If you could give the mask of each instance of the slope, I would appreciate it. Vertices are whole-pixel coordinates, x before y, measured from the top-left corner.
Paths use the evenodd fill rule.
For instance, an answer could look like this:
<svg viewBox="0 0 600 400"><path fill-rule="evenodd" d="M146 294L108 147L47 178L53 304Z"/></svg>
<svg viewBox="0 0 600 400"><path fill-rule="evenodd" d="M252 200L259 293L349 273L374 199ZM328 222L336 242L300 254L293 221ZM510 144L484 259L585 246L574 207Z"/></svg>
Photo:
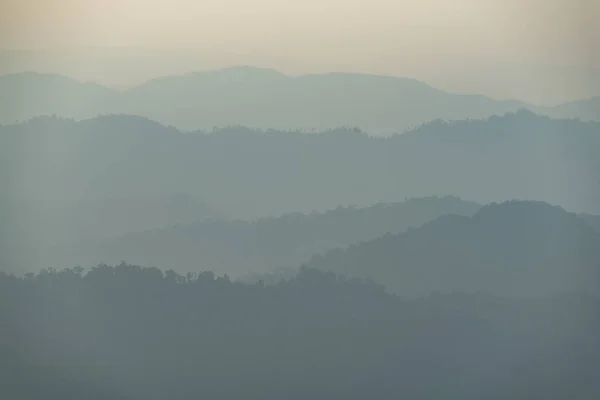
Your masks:
<svg viewBox="0 0 600 400"><path fill-rule="evenodd" d="M54 254L47 261L51 266L78 265L89 267L101 263L115 264L123 260L144 265L167 266L181 272L209 270L238 277L251 273L271 271L278 267L295 267L309 260L312 255L321 253L330 249L372 239L388 232L399 233L411 227L417 227L442 215L450 213L469 216L478 211L479 205L452 197L415 199L393 204L381 204L366 208L340 208L322 213L303 214L299 213L286 214L276 218L262 218L252 222L210 220L153 231L143 232L116 237L109 240L80 242L74 245L57 248Z"/></svg>
<svg viewBox="0 0 600 400"><path fill-rule="evenodd" d="M472 292L484 291L498 294L527 296L566 291L586 290L597 292L600 275L600 234L586 225L584 221L558 207L539 202L520 202L514 201L482 207L472 218L454 215L442 217L417 229L398 235L386 235L378 239L353 246L345 250L338 249L313 258L308 266L354 276L371 278L386 285L389 290L411 296L437 292L461 291Z"/></svg>

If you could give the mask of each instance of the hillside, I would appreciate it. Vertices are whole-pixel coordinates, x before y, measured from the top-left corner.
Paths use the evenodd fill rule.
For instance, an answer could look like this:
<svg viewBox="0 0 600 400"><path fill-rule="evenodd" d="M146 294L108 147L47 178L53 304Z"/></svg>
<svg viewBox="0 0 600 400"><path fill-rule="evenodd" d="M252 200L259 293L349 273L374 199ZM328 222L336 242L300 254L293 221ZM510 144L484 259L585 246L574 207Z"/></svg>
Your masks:
<svg viewBox="0 0 600 400"><path fill-rule="evenodd" d="M505 295L533 296L567 291L598 291L597 283L600 276L600 234L592 229L582 220L558 207L538 202L513 202L484 206L471 217L451 215L442 217L419 228L397 235L386 235L380 238L343 249L334 250L312 259L308 266L352 276L372 278L394 292L412 296L438 292L464 291L469 292L487 292Z"/></svg>
<svg viewBox="0 0 600 400"><path fill-rule="evenodd" d="M149 118L166 125L173 125L184 131L242 125L257 129L302 130L308 131L332 129L342 126L354 126L378 135L389 135L438 119L451 121L500 115L523 108L556 118L579 118L585 121L600 120L600 106L598 97L579 100L551 107L535 106L512 100L495 100L482 95L464 95L445 92L413 79L389 76L348 73L328 73L292 77L270 69L241 66L182 75L160 77L124 91L113 90L94 83L84 83L59 75L29 72L0 76L0 124L11 124L38 116L55 114L62 117L81 119L108 114L132 114Z"/></svg>
<svg viewBox="0 0 600 400"><path fill-rule="evenodd" d="M60 75L42 74L30 72L0 76L0 102L3 106L0 112L0 124L10 124L38 116L55 114L62 117L81 119L106 114L135 114L186 130L208 129L240 125L261 129L300 130L310 131L332 129L341 126L355 126L372 133L387 135L437 119L454 120L473 118L485 118L524 108L556 118L579 118L585 121L600 120L600 108L598 97L570 102L552 107L533 106L517 101L499 101L480 95L464 95L445 92L413 79L389 76L346 73L328 73L292 77L270 69L240 66L183 75L159 77L127 90L118 91L93 83L83 83Z"/></svg>
<svg viewBox="0 0 600 400"><path fill-rule="evenodd" d="M156 79L127 92L120 111L147 116L158 121L185 129L211 128L215 126L241 125L256 128L319 130L334 128L341 126L356 126L375 134L390 134L438 118L453 120L469 118L480 118L517 110L523 103L496 101L483 96L459 95L446 93L412 79L360 74L334 73L293 77L283 75L275 71L248 67L236 67L217 71Z"/></svg>
<svg viewBox="0 0 600 400"><path fill-rule="evenodd" d="M395 202L406 197L442 196L452 195L482 203L515 199L540 200L577 212L600 213L600 157L600 123L571 120L554 120L524 111L499 117L450 123L435 121L404 134L385 139L370 137L361 131L342 129L313 135L291 132L272 131L262 132L240 127L220 130L210 133L184 133L140 117L108 116L78 122L51 118L39 118L24 124L0 127L0 183L10 188L10 196L50 200L71 201L83 198L114 198L170 195L174 193L188 193L218 206L229 215L250 218L296 211L308 212L350 205L366 206L381 202Z"/></svg>
<svg viewBox="0 0 600 400"><path fill-rule="evenodd" d="M303 214L299 213L285 214L279 217L263 218L250 222L238 220L234 221L211 220L177 226L166 229L128 234L99 241L83 241L54 249L46 260L47 265L57 268L67 265L78 265L89 267L102 263L115 264L124 260L142 265L167 266L177 271L184 272L210 269L218 273L226 273L235 278L253 273L269 272L279 267L292 268L309 261L312 256L337 247L341 247L378 237L388 232L398 233L412 227L418 227L442 215L451 214L471 216L479 209L479 205L451 197L412 199L402 203L376 205L368 208L341 207L322 213Z"/></svg>
<svg viewBox="0 0 600 400"><path fill-rule="evenodd" d="M596 96L588 99L579 100L566 103L553 107L540 108L539 111L552 117L559 118L579 118L585 121L600 121L600 96Z"/></svg>
<svg viewBox="0 0 600 400"><path fill-rule="evenodd" d="M119 96L118 92L95 83L83 83L60 75L27 72L0 76L0 124L10 124L30 119L42 115L50 115L54 114L65 117L86 118L91 118L103 113L112 102Z"/></svg>
<svg viewBox="0 0 600 400"><path fill-rule="evenodd" d="M554 296L541 299L505 299L483 294L438 295L412 302L385 293L380 286L310 269L303 270L295 279L272 286L238 284L210 273L179 275L172 272L123 264L116 267L101 266L83 275L80 270L46 271L20 279L0 273L0 355L0 393L10 399L72 399L123 400L212 398L233 399L349 400L411 398L432 400L440 398L470 400L485 398L522 400L537 399L593 398L600 388L595 367L600 360L599 298L579 294Z"/></svg>
<svg viewBox="0 0 600 400"><path fill-rule="evenodd" d="M68 264L51 264L52 249L66 243L100 241L122 236L128 233L149 230L162 229L178 224L209 219L227 218L225 214L216 207L196 197L181 193L171 195L110 198L87 198L69 202L45 201L40 198L12 199L5 194L0 197L0 218L2 222L0 229L0 270L17 272L34 271L50 266L62 269ZM70 257L73 266L81 262Z"/></svg>
<svg viewBox="0 0 600 400"><path fill-rule="evenodd" d="M556 120L521 111L500 117L449 123L435 121L409 132L389 138L374 138L358 130L340 129L314 134L271 130L266 132L237 127L207 132L186 133L140 117L112 115L77 122L49 117L37 118L22 124L0 127L0 200L3 217L1 246L10 250L2 252L2 264L31 266L45 263L46 253L30 248L73 242L66 233L74 231L78 238L105 236L116 237L146 229L170 228L175 223L188 224L207 217L249 220L293 212L308 213L349 206L366 207L379 203L395 203L404 198L452 195L482 204L513 199L546 201L574 212L600 213L600 123L571 120ZM178 193L184 193L202 204L176 218L147 218L140 212L151 204L158 204ZM129 198L130 205L110 215L89 211L106 202L114 202ZM105 215L89 224L77 225L79 204L94 215ZM128 227L124 215L138 208L139 222ZM64 225L89 227L87 233ZM147 211L158 216L163 211ZM32 262L13 262L32 258Z"/></svg>
<svg viewBox="0 0 600 400"><path fill-rule="evenodd" d="M525 105L518 102L498 101L482 96L449 94L412 79L372 75L337 73L291 77L273 70L248 67L233 67L224 69L178 76L170 76L154 79L126 91L117 91L91 83L82 83L63 76L30 72L0 76L0 124L10 124L38 116L55 114L62 117L81 119L110 113L139 115L186 130L207 129L237 125L259 128L318 130L335 128L341 126L358 126L373 133L390 134L438 118L453 120L468 118L480 118L515 110Z"/></svg>

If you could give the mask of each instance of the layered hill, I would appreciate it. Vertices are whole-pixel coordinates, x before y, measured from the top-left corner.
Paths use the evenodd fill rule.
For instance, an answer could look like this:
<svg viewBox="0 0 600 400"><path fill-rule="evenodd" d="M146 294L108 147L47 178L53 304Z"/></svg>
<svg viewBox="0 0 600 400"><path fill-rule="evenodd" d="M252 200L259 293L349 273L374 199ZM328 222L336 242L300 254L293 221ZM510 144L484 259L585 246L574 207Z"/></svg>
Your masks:
<svg viewBox="0 0 600 400"><path fill-rule="evenodd" d="M269 272L279 268L292 268L309 261L312 256L334 248L341 247L378 237L388 232L397 233L418 227L443 215L450 214L471 216L479 209L480 205L451 197L412 199L402 203L376 205L368 208L341 207L322 213L303 214L296 213L250 221L237 220L233 221L211 220L179 225L171 228L130 234L99 241L82 241L53 249L47 261L52 267L59 268L69 265L80 265L90 267L101 263L116 264L124 260L142 265L165 266L181 272L208 270L240 277L253 273Z"/></svg>
<svg viewBox="0 0 600 400"><path fill-rule="evenodd" d="M0 76L0 124L10 124L41 115L55 114L62 117L81 119L110 113L139 115L185 130L191 130L240 125L261 129L304 130L308 131L330 129L342 126L356 126L375 134L392 134L436 119L455 120L471 118L485 118L525 108L554 117L600 120L600 110L597 99L582 100L553 107L537 107L520 102L495 100L481 95L463 95L444 92L419 81L399 77L344 73L315 74L292 77L273 70L241 66L177 76L160 77L124 91L113 90L94 83L83 83L63 76L30 72Z"/></svg>
<svg viewBox="0 0 600 400"><path fill-rule="evenodd" d="M375 138L355 129L341 129L315 134L284 131L258 131L240 127L213 131L186 133L140 117L113 115L80 121L43 117L22 124L0 127L0 209L2 213L2 242L10 242L2 256L18 253L12 260L37 253L36 262L43 262L45 254L30 250L41 242L57 242L68 231L82 237L99 236L100 230L114 237L142 230L169 228L175 223L188 224L204 218L232 217L247 220L293 212L307 213L349 206L365 207L379 203L395 203L404 198L453 195L483 204L513 199L546 201L574 212L600 213L600 123L574 120L553 120L523 110L506 116L450 123L435 121L407 133L387 138ZM156 218L143 216L164 213L155 205L170 204L175 208L186 207L172 197L185 192L196 204L174 218ZM92 223L80 223L80 215L108 204L117 204L123 199L130 203L120 211L110 212ZM128 227L129 217L140 222Z"/></svg>
<svg viewBox="0 0 600 400"><path fill-rule="evenodd" d="M539 202L513 202L485 206L471 217L452 215L442 217L419 228L397 235L388 234L380 238L343 249L333 250L322 256L315 256L307 266L359 277L370 278L387 286L388 290L402 294L414 296L437 292L489 292L503 295L534 296L559 292L588 291L597 293L600 276L600 235L574 214L569 213L558 207Z"/></svg>
<svg viewBox="0 0 600 400"><path fill-rule="evenodd" d="M188 193L220 207L234 216L251 217L330 209L342 205L366 206L381 202L395 202L406 197L414 197L454 195L481 203L514 199L542 200L577 212L600 213L600 123L571 120L553 120L523 110L506 116L449 123L437 121L422 126L410 132L384 139L371 137L361 131L341 129L313 135L281 131L257 131L239 127L220 130L210 133L184 133L140 117L108 116L78 122L53 118L40 118L18 125L0 127L0 181L12 197L70 201L82 198L114 198L171 195L175 193Z"/></svg>

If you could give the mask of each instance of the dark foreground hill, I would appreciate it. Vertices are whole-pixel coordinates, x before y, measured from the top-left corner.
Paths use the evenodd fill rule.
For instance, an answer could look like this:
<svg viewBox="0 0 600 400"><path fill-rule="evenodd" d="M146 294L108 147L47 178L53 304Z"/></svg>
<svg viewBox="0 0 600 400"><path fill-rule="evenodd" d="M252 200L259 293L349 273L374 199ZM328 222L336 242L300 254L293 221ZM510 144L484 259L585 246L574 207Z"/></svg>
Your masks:
<svg viewBox="0 0 600 400"><path fill-rule="evenodd" d="M600 235L574 214L540 202L508 202L483 207L473 217L445 216L423 226L398 235L386 235L378 239L343 249L330 251L323 256L315 256L307 266L338 272L350 276L367 277L384 284L389 290L405 295L424 295L437 291L445 293L455 291L476 292L480 291L506 295L528 296L567 291L584 291L598 293L600 288Z"/></svg>
<svg viewBox="0 0 600 400"><path fill-rule="evenodd" d="M0 273L0 398L24 400L83 398L97 400L134 399L302 399L343 400L415 398L427 400L532 399L595 399L600 391L596 368L600 360L600 301L595 297L573 294L514 301L483 294L440 295L410 302L385 293L380 286L310 269L303 270L295 279L274 286L244 285L208 273L184 276L126 265L114 268L101 266L82 276L80 270L51 271L18 279Z"/></svg>
<svg viewBox="0 0 600 400"><path fill-rule="evenodd" d="M211 220L179 225L170 228L129 234L98 241L83 241L55 248L45 260L47 266L62 268L67 265L79 265L88 267L102 263L116 264L124 260L132 263L162 267L167 265L177 271L193 271L208 269L238 277L252 273L269 272L279 267L296 267L310 260L311 256L323 253L328 250L376 238L386 233L400 233L411 227L415 228L446 214L471 216L479 209L480 205L449 196L412 199L401 203L381 204L365 208L341 207L322 213L303 214L299 213L285 214L279 217L262 218L255 221L236 221Z"/></svg>

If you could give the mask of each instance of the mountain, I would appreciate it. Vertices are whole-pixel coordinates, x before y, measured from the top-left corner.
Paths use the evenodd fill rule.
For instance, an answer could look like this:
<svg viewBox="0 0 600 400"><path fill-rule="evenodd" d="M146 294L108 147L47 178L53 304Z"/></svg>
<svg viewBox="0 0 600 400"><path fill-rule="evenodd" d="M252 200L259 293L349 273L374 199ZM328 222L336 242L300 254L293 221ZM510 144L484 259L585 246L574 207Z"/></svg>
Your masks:
<svg viewBox="0 0 600 400"><path fill-rule="evenodd" d="M600 148L600 124L596 122L583 123L577 120L556 120L533 114L525 109L501 117L493 116L486 120L462 121L451 123L436 121L394 138L405 149L397 151L395 167L404 170L410 168L416 171L410 177L421 186L443 186L447 192L483 203L494 201L513 199L540 200L559 205L574 211L589 211L597 215L600 198L600 158L592 156L592 149ZM481 198L479 192L483 187L488 198Z"/></svg>
<svg viewBox="0 0 600 400"><path fill-rule="evenodd" d="M66 265L79 265L89 267L102 263L114 264L124 260L142 265L165 266L184 272L210 269L216 272L238 277L254 273L270 272L279 267L296 267L310 260L312 255L378 237L388 232L397 233L423 224L445 214L472 215L479 209L479 205L452 197L412 199L402 203L376 205L368 208L341 207L322 213L303 214L299 213L286 214L276 218L262 218L251 222L210 220L153 231L135 233L100 241L85 241L57 248L46 260L47 265L60 268Z"/></svg>
<svg viewBox="0 0 600 400"><path fill-rule="evenodd" d="M0 76L0 124L10 124L30 119L37 116L57 114L64 117L81 118L87 118L94 117L103 112L118 96L117 92L95 83L82 83L64 76L52 74L43 74L32 72L23 73Z"/></svg>
<svg viewBox="0 0 600 400"><path fill-rule="evenodd" d="M63 76L30 72L0 76L0 106L0 124L10 124L42 115L56 114L62 117L81 119L108 114L135 114L186 130L193 130L242 125L257 129L302 130L308 131L332 129L342 126L355 126L375 134L387 135L437 119L456 120L487 117L516 111L521 108L558 118L580 118L584 120L600 120L599 98L572 102L553 107L539 107L512 100L496 100L480 95L463 95L444 92L417 80L390 76L349 73L328 73L292 77L271 69L238 66L224 69L156 78L138 86L122 91L113 90L94 83L82 83Z"/></svg>
<svg viewBox="0 0 600 400"><path fill-rule="evenodd" d="M52 249L66 243L80 242L87 243L120 237L128 233L165 228L178 224L207 219L227 218L225 214L215 207L201 199L187 194L177 193L172 195L116 198L89 198L65 203L50 202L35 198L16 200L2 196L3 204L0 205L0 217L2 224L0 231L0 270L29 271L51 266L63 269L68 264L51 264ZM78 260L72 259L76 265Z"/></svg>
<svg viewBox="0 0 600 400"><path fill-rule="evenodd" d="M99 266L84 274L77 268L14 277L0 273L0 383L0 397L8 399L58 399L131 400L163 399L332 400L446 399L455 400L594 399L600 388L596 367L600 361L600 297L566 293L542 298L507 299L487 294L465 294L437 295L411 301L385 293L380 285L304 268L295 279L275 285L244 285L210 273L180 275L155 269L123 264L116 267Z"/></svg>
<svg viewBox="0 0 600 400"><path fill-rule="evenodd" d="M554 118L578 118L585 121L600 121L600 96L596 96L588 99L579 100L570 102L553 107L540 108L539 111Z"/></svg>
<svg viewBox="0 0 600 400"><path fill-rule="evenodd" d="M347 126L356 126L374 133L393 133L437 118L450 119L480 118L515 110L524 105L517 102L496 101L482 96L448 94L412 79L360 74L335 73L289 77L273 70L244 67L237 67L216 71L156 79L129 91L125 94L126 104L120 111L147 116L158 121L185 129L210 128L214 126L242 125L257 128L319 130Z"/></svg>
<svg viewBox="0 0 600 400"><path fill-rule="evenodd" d="M597 293L600 274L600 235L575 215L558 207L539 202L523 202L513 201L483 207L471 217L452 215L444 216L419 228L397 235L389 234L375 240L328 252L323 256L315 256L307 266L353 276L370 278L385 285L390 290L400 294L414 296L437 292L463 291L468 292L488 292L505 295L534 296L557 292L588 291Z"/></svg>
<svg viewBox="0 0 600 400"><path fill-rule="evenodd" d="M2 260L35 257L35 261L20 263L26 265L42 264L46 253L30 250L35 243L44 243L44 248L57 243L69 231L74 233L78 215L63 212L84 203L93 204L129 199L132 205L123 209L145 208L144 202L155 203L181 192L218 210L216 216L204 207L181 218L149 225L137 224L133 230L118 232L117 226L126 225L128 210L115 213L113 229L99 220L96 236L102 231L114 237L139 230L167 228L176 223L190 223L209 216L248 220L294 212L308 213L344 206L366 207L378 203L395 203L404 198L452 195L482 204L513 199L546 201L574 212L600 213L600 157L600 123L571 120L553 120L524 110L498 117L449 123L436 120L409 132L388 138L377 138L355 129L341 129L312 134L284 131L258 131L240 127L204 132L185 133L141 117L113 115L78 121L43 116L21 124L0 127L0 211L3 222L0 226Z"/></svg>
<svg viewBox="0 0 600 400"><path fill-rule="evenodd" d="M23 124L0 127L0 182L7 190L2 194L21 199L34 198L40 201L68 203L83 198L99 199L157 197L179 193L187 193L215 205L228 215L246 219L292 212L307 212L351 205L366 206L382 202L396 202L402 198L453 195L480 203L513 199L540 200L577 212L600 213L600 157L600 123L571 120L553 120L523 110L500 117L452 122L434 121L409 132L388 138L374 138L358 130L340 129L317 134L277 131L257 131L241 127L228 128L209 133L185 133L139 117L114 115L76 122L47 117L35 119Z"/></svg>

